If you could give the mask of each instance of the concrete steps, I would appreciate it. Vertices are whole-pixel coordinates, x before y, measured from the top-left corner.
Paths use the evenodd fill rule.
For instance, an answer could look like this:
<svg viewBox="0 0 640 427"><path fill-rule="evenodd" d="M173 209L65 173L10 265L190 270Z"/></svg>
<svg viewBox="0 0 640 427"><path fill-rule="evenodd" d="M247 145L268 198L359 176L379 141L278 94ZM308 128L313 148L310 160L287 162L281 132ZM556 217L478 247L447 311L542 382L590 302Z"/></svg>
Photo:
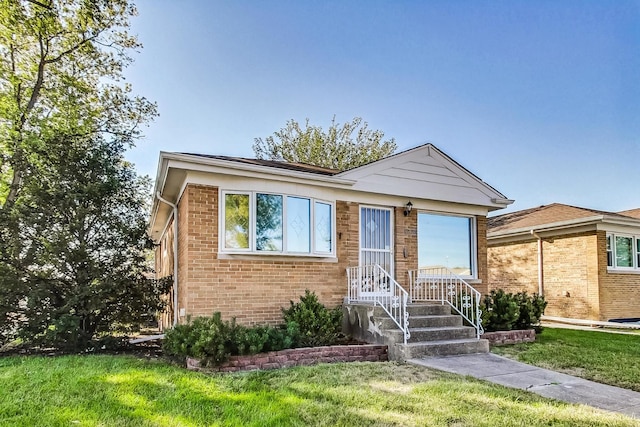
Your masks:
<svg viewBox="0 0 640 427"><path fill-rule="evenodd" d="M410 337L407 344L403 344L403 333L396 328L387 329L384 333L393 336L394 349L389 352L394 354L394 359L403 360L425 356L447 355L481 353L487 353L489 349L488 341L483 339L479 340L473 327L463 325L463 320L461 316L451 314L451 308L445 304L431 303L433 304L410 304L407 308L409 315L409 325Z"/></svg>
<svg viewBox="0 0 640 427"><path fill-rule="evenodd" d="M404 336L395 323L389 318L381 307L365 306L346 310L350 317L349 321L354 337L370 342L383 343L388 345L389 355L390 360L403 360L428 356L480 353L489 353L489 342L484 339L477 339L475 328L464 326L462 317L458 315L452 315L450 305L435 303L423 303L421 304L410 304L407 308L409 315L409 323L410 339L404 345Z"/></svg>

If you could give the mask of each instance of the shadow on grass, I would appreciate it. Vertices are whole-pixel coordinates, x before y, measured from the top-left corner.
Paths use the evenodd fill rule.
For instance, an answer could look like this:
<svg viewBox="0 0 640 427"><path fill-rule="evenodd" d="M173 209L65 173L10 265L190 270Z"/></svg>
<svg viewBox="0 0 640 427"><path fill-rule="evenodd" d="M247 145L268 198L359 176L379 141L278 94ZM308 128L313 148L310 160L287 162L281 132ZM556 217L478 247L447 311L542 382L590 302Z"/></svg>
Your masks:
<svg viewBox="0 0 640 427"><path fill-rule="evenodd" d="M552 401L527 393L414 366L389 363L359 363L312 366L273 371L207 375L186 371L164 363L143 361L128 357L98 356L68 356L55 358L0 358L0 382L4 389L0 397L0 425L23 426L31 425L128 426L193 426L208 425L269 426L346 425L350 426L393 425L401 426L420 425L492 426L499 425L545 425L630 426L635 424L628 418Z"/></svg>

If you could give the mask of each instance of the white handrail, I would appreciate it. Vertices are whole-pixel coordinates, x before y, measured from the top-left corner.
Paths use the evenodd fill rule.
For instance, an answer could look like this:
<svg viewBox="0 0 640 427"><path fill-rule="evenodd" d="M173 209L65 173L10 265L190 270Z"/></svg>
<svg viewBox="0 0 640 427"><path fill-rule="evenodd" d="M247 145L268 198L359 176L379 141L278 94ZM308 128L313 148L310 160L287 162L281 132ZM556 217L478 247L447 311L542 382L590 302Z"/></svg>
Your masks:
<svg viewBox="0 0 640 427"><path fill-rule="evenodd" d="M407 304L409 297L408 292L399 285L389 274L389 273L377 264L354 267L350 267L346 268L348 283L347 302L371 302L382 307L389 316L403 333L403 338L405 345L410 337Z"/></svg>
<svg viewBox="0 0 640 427"><path fill-rule="evenodd" d="M480 305L481 294L463 279L445 267L435 267L433 268L422 268L409 271L409 289L411 302L428 301L446 302L472 326L476 329L478 339L484 332L482 325Z"/></svg>

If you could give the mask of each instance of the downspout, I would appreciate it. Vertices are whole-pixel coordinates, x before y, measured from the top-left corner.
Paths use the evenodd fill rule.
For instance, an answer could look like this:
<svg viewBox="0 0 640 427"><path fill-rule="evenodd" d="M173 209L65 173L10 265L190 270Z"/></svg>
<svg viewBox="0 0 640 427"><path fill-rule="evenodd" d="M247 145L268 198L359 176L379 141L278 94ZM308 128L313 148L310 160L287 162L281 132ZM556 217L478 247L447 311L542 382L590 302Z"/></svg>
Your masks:
<svg viewBox="0 0 640 427"><path fill-rule="evenodd" d="M538 241L538 293L540 296L544 296L544 289L543 266L543 242L541 237L532 229L530 232L532 236L536 237Z"/></svg>
<svg viewBox="0 0 640 427"><path fill-rule="evenodd" d="M159 190L156 194L156 198L160 201L170 206L173 210L173 256L174 260L173 265L173 300L174 314L173 325L175 326L178 322L178 212L177 205L172 203L161 197Z"/></svg>

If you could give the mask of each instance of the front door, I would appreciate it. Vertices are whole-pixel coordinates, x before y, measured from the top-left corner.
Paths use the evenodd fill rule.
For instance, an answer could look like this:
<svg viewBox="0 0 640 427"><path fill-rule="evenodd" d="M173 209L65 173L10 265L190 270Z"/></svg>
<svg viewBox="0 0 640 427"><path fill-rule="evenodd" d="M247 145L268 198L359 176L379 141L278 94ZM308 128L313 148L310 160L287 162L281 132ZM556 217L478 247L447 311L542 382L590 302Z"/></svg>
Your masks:
<svg viewBox="0 0 640 427"><path fill-rule="evenodd" d="M392 228L393 220L393 210L386 208L370 207L362 206L360 210L360 248L359 265L364 268L364 277L361 293L365 295L369 294L382 295L387 294L390 290L387 281L382 277L374 272L373 265L377 264L393 277L393 232Z"/></svg>

